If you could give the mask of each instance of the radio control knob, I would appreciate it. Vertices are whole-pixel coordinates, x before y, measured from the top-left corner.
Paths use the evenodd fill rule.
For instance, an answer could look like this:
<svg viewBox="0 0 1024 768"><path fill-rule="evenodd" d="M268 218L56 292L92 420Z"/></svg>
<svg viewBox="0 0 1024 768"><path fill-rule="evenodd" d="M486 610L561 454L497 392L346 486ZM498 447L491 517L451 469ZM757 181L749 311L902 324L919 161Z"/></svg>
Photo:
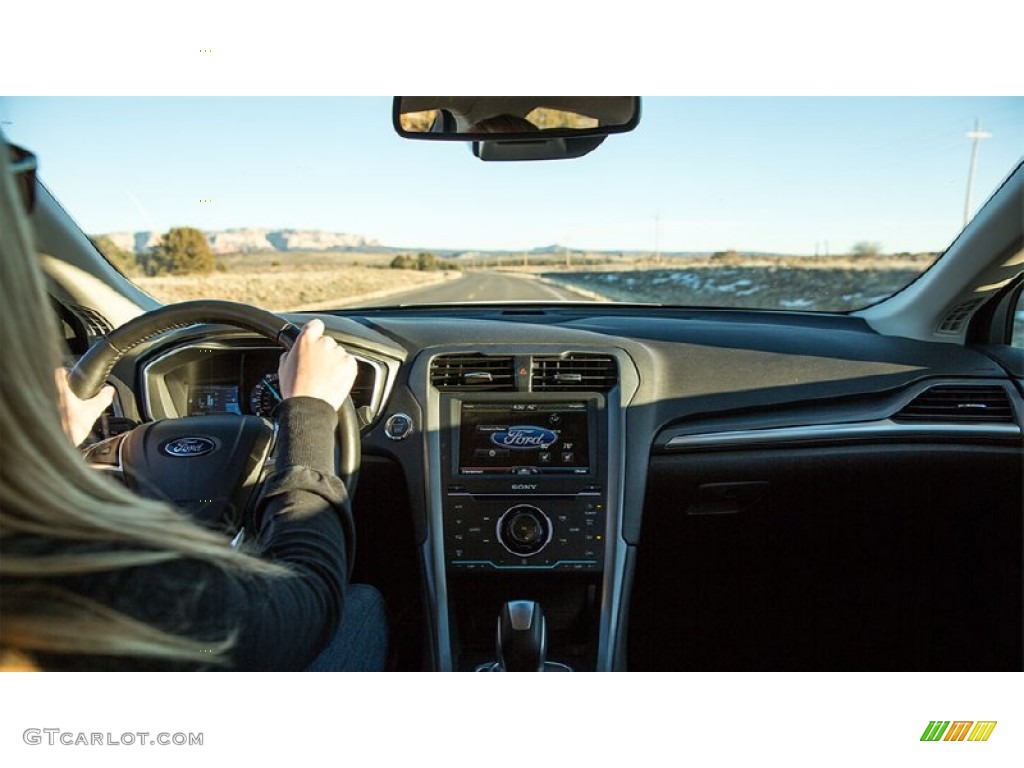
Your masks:
<svg viewBox="0 0 1024 768"><path fill-rule="evenodd" d="M552 534L552 526L548 517L538 508L531 505L521 504L509 508L499 519L497 525L497 535L500 542L511 554L526 557L539 553L549 542Z"/></svg>

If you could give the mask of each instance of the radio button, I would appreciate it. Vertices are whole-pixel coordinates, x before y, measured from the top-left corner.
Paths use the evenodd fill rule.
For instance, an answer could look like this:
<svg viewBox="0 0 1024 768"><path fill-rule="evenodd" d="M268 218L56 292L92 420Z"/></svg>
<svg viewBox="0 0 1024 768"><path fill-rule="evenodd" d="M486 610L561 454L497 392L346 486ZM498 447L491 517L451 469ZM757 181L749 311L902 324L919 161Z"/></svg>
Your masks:
<svg viewBox="0 0 1024 768"><path fill-rule="evenodd" d="M508 449L496 448L488 448L484 449L476 449L473 456L477 459L483 459L506 458L510 455L510 451Z"/></svg>

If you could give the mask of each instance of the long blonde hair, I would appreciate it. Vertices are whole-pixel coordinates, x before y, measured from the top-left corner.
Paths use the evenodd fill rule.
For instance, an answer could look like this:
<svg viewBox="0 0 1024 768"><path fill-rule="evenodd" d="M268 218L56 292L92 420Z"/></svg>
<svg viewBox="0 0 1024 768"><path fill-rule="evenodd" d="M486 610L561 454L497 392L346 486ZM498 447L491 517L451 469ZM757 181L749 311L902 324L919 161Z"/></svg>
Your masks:
<svg viewBox="0 0 1024 768"><path fill-rule="evenodd" d="M7 144L0 133L0 353L3 363L0 385L0 574L3 584L0 594L0 651L29 655L40 652L137 656L206 662L221 659L232 643L229 637L217 646L166 633L85 598L48 586L46 578L156 564L180 558L197 558L236 572L287 574L286 569L232 549L224 536L201 528L171 506L141 498L89 468L64 434L53 371L62 363L57 327L34 251L30 223L21 208L10 167ZM18 548L29 537L101 543L75 555L41 554ZM102 541L113 545L103 552Z"/></svg>

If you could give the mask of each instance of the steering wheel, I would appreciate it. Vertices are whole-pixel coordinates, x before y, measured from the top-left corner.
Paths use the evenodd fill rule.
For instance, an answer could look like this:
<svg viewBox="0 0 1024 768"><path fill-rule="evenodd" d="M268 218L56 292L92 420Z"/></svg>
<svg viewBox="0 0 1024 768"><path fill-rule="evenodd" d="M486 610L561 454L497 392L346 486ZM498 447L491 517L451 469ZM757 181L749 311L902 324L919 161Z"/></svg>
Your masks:
<svg viewBox="0 0 1024 768"><path fill-rule="evenodd" d="M190 512L201 524L220 525L227 521L236 527L262 481L277 427L263 417L216 414L155 421L144 424L126 434L116 451L126 481L144 495L169 500ZM129 321L95 344L81 357L69 375L69 387L81 399L97 395L118 361L133 348L167 331L203 323L224 324L255 332L290 350L298 335L300 328L270 312L242 304L216 300L198 300L165 306ZM336 470L352 499L360 463L360 434L356 412L349 396L338 411Z"/></svg>

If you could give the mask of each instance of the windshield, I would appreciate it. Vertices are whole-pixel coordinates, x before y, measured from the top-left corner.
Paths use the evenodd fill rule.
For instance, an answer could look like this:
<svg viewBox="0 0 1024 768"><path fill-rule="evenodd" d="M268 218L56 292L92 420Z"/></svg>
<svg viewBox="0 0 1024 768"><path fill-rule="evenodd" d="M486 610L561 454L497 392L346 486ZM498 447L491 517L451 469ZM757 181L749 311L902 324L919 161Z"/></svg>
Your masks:
<svg viewBox="0 0 1024 768"><path fill-rule="evenodd" d="M41 178L106 257L140 287L162 301L225 297L279 311L405 304L590 301L843 312L869 306L906 286L931 265L1018 161L1024 132L1024 99L1013 98L646 98L639 126L578 159L541 162L481 162L462 143L409 141L391 129L391 98L11 98L0 104L0 119L9 138L39 154Z"/></svg>

